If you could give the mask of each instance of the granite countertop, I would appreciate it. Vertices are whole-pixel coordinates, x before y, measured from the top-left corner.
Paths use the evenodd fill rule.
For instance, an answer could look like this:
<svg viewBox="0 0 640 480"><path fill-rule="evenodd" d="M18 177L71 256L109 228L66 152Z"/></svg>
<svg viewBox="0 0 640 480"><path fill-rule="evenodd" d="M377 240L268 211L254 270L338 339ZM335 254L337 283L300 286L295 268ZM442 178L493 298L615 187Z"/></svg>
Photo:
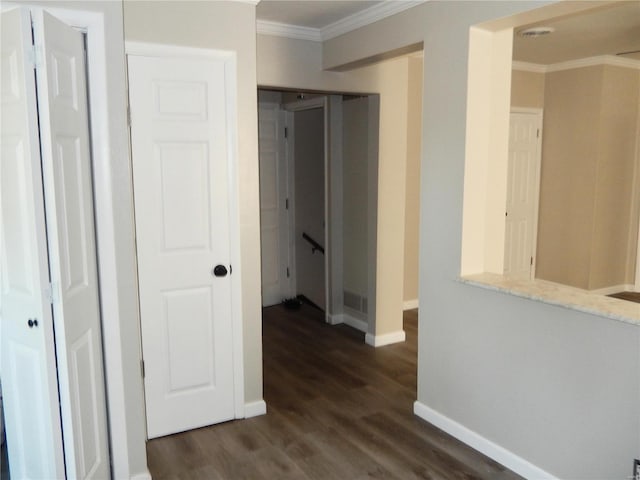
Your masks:
<svg viewBox="0 0 640 480"><path fill-rule="evenodd" d="M530 299L579 311L597 315L635 325L640 327L640 303L617 299L575 288L541 280L532 281L513 279L496 274L488 273L483 273L459 277L460 282L484 288L503 292Z"/></svg>

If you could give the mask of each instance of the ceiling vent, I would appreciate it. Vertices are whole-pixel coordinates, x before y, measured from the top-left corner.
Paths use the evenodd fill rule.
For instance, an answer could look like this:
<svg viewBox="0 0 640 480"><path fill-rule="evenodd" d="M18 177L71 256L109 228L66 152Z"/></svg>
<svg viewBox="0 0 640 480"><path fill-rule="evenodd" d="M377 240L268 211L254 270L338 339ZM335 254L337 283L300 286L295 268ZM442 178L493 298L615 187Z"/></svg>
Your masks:
<svg viewBox="0 0 640 480"><path fill-rule="evenodd" d="M555 31L550 27L532 27L534 28L529 28L519 31L518 35L525 38L535 38L547 35Z"/></svg>

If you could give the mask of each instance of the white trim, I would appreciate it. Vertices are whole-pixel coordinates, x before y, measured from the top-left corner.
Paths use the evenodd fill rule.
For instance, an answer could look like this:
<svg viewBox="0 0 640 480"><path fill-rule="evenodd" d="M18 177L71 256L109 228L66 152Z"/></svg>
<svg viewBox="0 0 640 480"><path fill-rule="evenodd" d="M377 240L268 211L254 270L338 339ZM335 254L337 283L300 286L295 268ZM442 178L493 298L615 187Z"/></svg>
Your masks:
<svg viewBox="0 0 640 480"><path fill-rule="evenodd" d="M343 323L353 328L362 332L366 333L368 329L368 322L364 320L355 317L344 312L343 317Z"/></svg>
<svg viewBox="0 0 640 480"><path fill-rule="evenodd" d="M397 331L381 335L376 335L369 333L366 334L365 339L365 343L371 346L376 347L380 347L396 343L404 342L406 339L406 334L404 330Z"/></svg>
<svg viewBox="0 0 640 480"><path fill-rule="evenodd" d="M556 480L557 477L534 465L510 451L473 431L418 401L414 402L414 412L417 416L430 423L478 451L518 474L526 478L540 480L545 479Z"/></svg>
<svg viewBox="0 0 640 480"><path fill-rule="evenodd" d="M601 289L589 290L588 293L599 295L608 295L628 291L634 291L634 284L621 284L613 286L602 288Z"/></svg>
<svg viewBox="0 0 640 480"><path fill-rule="evenodd" d="M216 59L225 58L227 62L229 58L235 60L236 53L232 51L200 48L192 47L184 47L168 44L152 43L129 41L125 41L125 54L130 55L167 58L175 57L180 58L205 58Z"/></svg>
<svg viewBox="0 0 640 480"><path fill-rule="evenodd" d="M167 58L175 57L184 58L222 59L224 63L226 97L226 108L227 142L229 146L227 162L228 170L229 219L230 265L236 265L236 270L231 275L231 304L232 326L234 393L234 418L245 418L246 412L244 385L243 322L241 251L240 249L239 176L237 172L238 146L237 132L238 128L237 109L237 64L236 53L232 51L186 47L171 45L137 42L125 42L125 55L136 55Z"/></svg>
<svg viewBox="0 0 640 480"><path fill-rule="evenodd" d="M144 472L134 475L129 478L132 480L152 480L152 477L149 471L148 470Z"/></svg>
<svg viewBox="0 0 640 480"><path fill-rule="evenodd" d="M512 61L512 70L522 71L536 73L547 73L547 66L545 65L526 62L518 61Z"/></svg>
<svg viewBox="0 0 640 480"><path fill-rule="evenodd" d="M366 333L368 329L368 322L365 320L359 319L347 313L340 313L342 314L329 315L329 323L332 325L344 324L362 332Z"/></svg>
<svg viewBox="0 0 640 480"><path fill-rule="evenodd" d="M326 108L326 96L322 96L309 99L296 101L287 103L282 106L286 111L293 112L313 109L320 108Z"/></svg>
<svg viewBox="0 0 640 480"><path fill-rule="evenodd" d="M408 300L403 302L403 311L415 309L419 309L419 301L418 299L414 299L412 300Z"/></svg>
<svg viewBox="0 0 640 480"><path fill-rule="evenodd" d="M299 26L263 20L257 20L256 25L258 34L283 37L297 39L319 42L323 41L321 30L317 28Z"/></svg>
<svg viewBox="0 0 640 480"><path fill-rule="evenodd" d="M258 400L260 401L249 402L244 405L244 411L245 415L244 418L250 418L267 414L267 406L265 400Z"/></svg>
<svg viewBox="0 0 640 480"><path fill-rule="evenodd" d="M630 237L629 244L632 245L635 239L636 245L636 262L634 280L634 290L640 293L640 186L639 188L640 180L640 108L638 112L636 128L637 130L635 151L636 155L634 166L634 181L632 185L632 206L637 205L638 225L637 237L633 238L633 232L630 232ZM634 219L630 219L630 224L632 224ZM629 251L629 257L634 253Z"/></svg>
<svg viewBox="0 0 640 480"><path fill-rule="evenodd" d="M326 26L321 29L321 36L322 40L328 40L381 20L426 2L426 0L402 0L400 1L387 1L381 2L361 11L355 13Z"/></svg>
<svg viewBox="0 0 640 480"><path fill-rule="evenodd" d="M257 19L257 34L276 36L320 42L331 39L404 11L421 4L428 0L402 0L398 1L385 1L341 19L322 28L307 27Z"/></svg>
<svg viewBox="0 0 640 480"><path fill-rule="evenodd" d="M229 1L233 1L233 2L250 4L251 5L255 6L262 0L227 0Z"/></svg>
<svg viewBox="0 0 640 480"><path fill-rule="evenodd" d="M516 61L512 61L512 69L514 70L538 73L545 73L561 71L586 67L593 66L605 65L636 69L640 70L640 60L630 59L612 55L604 55L561 62L547 65Z"/></svg>
<svg viewBox="0 0 640 480"><path fill-rule="evenodd" d="M602 56L598 56L564 62L554 64L547 66L547 72L553 72L599 65L605 65L636 69L640 69L640 61L609 55L604 55Z"/></svg>
<svg viewBox="0 0 640 480"><path fill-rule="evenodd" d="M327 314L327 322L331 325L336 325L345 323L345 321L344 314Z"/></svg>

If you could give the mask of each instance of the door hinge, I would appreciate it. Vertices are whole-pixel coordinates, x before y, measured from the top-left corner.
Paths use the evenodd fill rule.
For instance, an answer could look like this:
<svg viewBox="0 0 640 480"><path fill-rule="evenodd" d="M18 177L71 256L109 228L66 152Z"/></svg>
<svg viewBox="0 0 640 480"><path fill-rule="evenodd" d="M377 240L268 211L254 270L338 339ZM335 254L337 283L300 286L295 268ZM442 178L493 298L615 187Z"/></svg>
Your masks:
<svg viewBox="0 0 640 480"><path fill-rule="evenodd" d="M127 105L127 124L130 129L131 126L131 110L130 105Z"/></svg>
<svg viewBox="0 0 640 480"><path fill-rule="evenodd" d="M534 265L533 264L533 258L531 255L530 260L530 266Z"/></svg>
<svg viewBox="0 0 640 480"><path fill-rule="evenodd" d="M288 138L288 127L284 127L284 137L285 139Z"/></svg>
<svg viewBox="0 0 640 480"><path fill-rule="evenodd" d="M28 60L31 64L34 69L38 69L42 66L42 62L43 56L42 51L42 47L34 44L31 48L28 54Z"/></svg>
<svg viewBox="0 0 640 480"><path fill-rule="evenodd" d="M289 278L290 276L290 271L288 266L286 269L286 277Z"/></svg>
<svg viewBox="0 0 640 480"><path fill-rule="evenodd" d="M141 370L142 378L145 378L146 373L145 372L145 364L144 360L141 360L140 362L141 366Z"/></svg>
<svg viewBox="0 0 640 480"><path fill-rule="evenodd" d="M540 129L537 129L537 133L536 137L539 138L540 136Z"/></svg>
<svg viewBox="0 0 640 480"><path fill-rule="evenodd" d="M288 210L289 208L289 199L287 199L289 198L285 199L285 209Z"/></svg>
<svg viewBox="0 0 640 480"><path fill-rule="evenodd" d="M48 285L46 294L48 298L48 302L52 305L57 302L58 297L57 292L57 286L53 283L49 283Z"/></svg>

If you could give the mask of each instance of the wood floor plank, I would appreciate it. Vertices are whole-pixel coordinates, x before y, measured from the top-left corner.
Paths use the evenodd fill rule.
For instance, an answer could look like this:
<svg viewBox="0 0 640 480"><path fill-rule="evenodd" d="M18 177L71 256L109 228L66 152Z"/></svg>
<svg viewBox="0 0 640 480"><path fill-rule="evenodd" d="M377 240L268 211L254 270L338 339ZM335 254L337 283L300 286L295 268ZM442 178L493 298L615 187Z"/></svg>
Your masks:
<svg viewBox="0 0 640 480"><path fill-rule="evenodd" d="M200 480L287 479L311 480L352 479L512 480L520 477L412 414L416 395L418 310L408 311L403 316L407 342L374 349L365 344L363 334L345 325L330 326L324 322L324 313L305 305L298 311L287 310L281 306L263 309L264 398L268 406L268 415L216 425L149 441L147 447L148 464L154 479Z"/></svg>

